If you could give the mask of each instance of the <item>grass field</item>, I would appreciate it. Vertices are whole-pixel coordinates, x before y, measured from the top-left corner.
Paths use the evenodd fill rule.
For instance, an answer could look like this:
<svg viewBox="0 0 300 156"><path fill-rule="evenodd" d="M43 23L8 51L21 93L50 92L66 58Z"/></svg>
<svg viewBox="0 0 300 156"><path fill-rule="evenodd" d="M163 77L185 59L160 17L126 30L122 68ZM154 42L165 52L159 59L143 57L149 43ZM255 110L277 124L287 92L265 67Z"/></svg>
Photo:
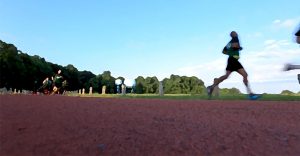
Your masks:
<svg viewBox="0 0 300 156"><path fill-rule="evenodd" d="M128 94L124 95L116 94L97 94L87 95L89 94L84 95L72 94L68 94L71 96L91 97L110 98L139 98L158 99L163 99L192 100L208 100L208 97L205 95L200 95L182 94L165 94L164 96L160 96L156 94ZM261 98L258 100L265 101L300 101L300 95L290 95L270 94L263 94ZM225 95L217 97L212 97L211 100L248 100L248 98L246 94L242 94L238 95Z"/></svg>

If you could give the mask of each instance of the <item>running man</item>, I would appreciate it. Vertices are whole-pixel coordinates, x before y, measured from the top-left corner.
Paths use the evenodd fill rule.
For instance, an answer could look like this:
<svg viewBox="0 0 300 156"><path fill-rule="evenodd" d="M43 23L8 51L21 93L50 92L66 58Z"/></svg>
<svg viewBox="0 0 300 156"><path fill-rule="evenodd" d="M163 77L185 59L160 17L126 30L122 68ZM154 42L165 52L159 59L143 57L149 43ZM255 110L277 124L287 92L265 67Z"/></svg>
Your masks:
<svg viewBox="0 0 300 156"><path fill-rule="evenodd" d="M43 85L39 88L39 92L43 92L45 94L50 94L52 86L52 82L47 76L46 78L43 82Z"/></svg>
<svg viewBox="0 0 300 156"><path fill-rule="evenodd" d="M285 71L293 70L298 69L300 69L300 65L298 65L286 64L284 70ZM295 34L296 38L296 41L299 45L300 43L300 26L299 29Z"/></svg>
<svg viewBox="0 0 300 156"><path fill-rule="evenodd" d="M300 69L300 65L286 64L283 70L286 71L298 69ZM300 25L299 28L297 32L295 33L296 39L296 41L299 45L300 43ZM298 74L298 79L300 85L300 74Z"/></svg>
<svg viewBox="0 0 300 156"><path fill-rule="evenodd" d="M58 70L57 74L53 77L55 78L51 78L53 79L54 86L53 87L53 93L51 94L62 94L61 87L62 87L63 79L62 75L61 74L61 70Z"/></svg>
<svg viewBox="0 0 300 156"><path fill-rule="evenodd" d="M250 99L255 100L259 98L259 96L253 93L250 88L248 80L248 75L247 73L241 64L238 60L240 58L239 54L242 49L242 48L239 43L238 34L234 31L233 30L230 34L231 38L232 38L230 42L224 47L223 52L224 54L229 55L229 56L226 69L226 74L216 79L212 85L207 87L207 92L209 97L211 97L213 91L216 86L229 77L231 73L235 71L239 73L242 77L243 75L243 81L246 87Z"/></svg>

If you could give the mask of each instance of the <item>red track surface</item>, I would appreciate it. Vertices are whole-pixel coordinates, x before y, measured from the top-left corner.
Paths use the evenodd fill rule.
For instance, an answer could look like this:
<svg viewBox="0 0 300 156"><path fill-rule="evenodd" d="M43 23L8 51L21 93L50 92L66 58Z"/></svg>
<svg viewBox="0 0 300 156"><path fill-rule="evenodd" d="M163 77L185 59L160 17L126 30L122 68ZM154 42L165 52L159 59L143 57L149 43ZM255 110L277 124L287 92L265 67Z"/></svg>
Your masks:
<svg viewBox="0 0 300 156"><path fill-rule="evenodd" d="M55 96L41 96L1 95L0 100L0 156L24 156L29 155L44 156L67 155L74 156L89 155L93 156L106 155L164 155L196 155L211 156L218 155L227 156L246 155L257 156L265 155L270 156L300 156L300 102L235 101L206 101L142 99L124 99L90 98Z"/></svg>

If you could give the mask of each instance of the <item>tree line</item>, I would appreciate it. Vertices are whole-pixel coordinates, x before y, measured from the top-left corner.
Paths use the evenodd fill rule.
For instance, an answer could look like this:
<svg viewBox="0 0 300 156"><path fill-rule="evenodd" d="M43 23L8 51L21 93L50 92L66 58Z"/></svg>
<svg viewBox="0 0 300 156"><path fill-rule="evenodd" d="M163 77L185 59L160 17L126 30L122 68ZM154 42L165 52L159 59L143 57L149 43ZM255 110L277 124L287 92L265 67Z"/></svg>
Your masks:
<svg viewBox="0 0 300 156"><path fill-rule="evenodd" d="M51 78L59 70L61 70L63 78L67 81L67 90L72 91L84 88L87 90L91 87L93 87L93 92L97 93L102 93L102 87L106 85L106 93L117 93L115 79L121 79L123 83L125 79L121 76L115 78L112 76L110 71L105 71L101 74L97 75L89 71L80 71L72 65L63 66L46 61L45 59L37 55L31 56L19 50L12 44L8 44L0 40L0 88L6 87L7 89L11 88L21 90L23 89L28 90L34 90L39 87L45 78ZM205 89L204 82L200 79L194 76L191 77L175 75L171 75L170 78L163 79L164 93L169 94L205 94ZM138 76L135 80L135 84L133 87L135 93L140 94L148 93L151 94L159 92L159 81L157 77L146 77ZM232 89L221 90L221 92L227 92L237 94L241 92L238 89L234 88Z"/></svg>

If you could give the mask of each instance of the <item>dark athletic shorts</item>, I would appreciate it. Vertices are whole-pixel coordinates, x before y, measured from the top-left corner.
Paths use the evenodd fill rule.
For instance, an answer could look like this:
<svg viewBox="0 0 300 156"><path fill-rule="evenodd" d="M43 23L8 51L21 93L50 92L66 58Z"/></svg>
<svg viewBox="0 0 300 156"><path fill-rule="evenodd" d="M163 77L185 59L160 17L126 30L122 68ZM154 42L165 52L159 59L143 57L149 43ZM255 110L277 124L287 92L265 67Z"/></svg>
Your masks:
<svg viewBox="0 0 300 156"><path fill-rule="evenodd" d="M237 71L238 69L242 69L243 67L239 61L237 61L239 60L233 57L231 55L228 59L226 70L227 71L232 71L230 72Z"/></svg>

